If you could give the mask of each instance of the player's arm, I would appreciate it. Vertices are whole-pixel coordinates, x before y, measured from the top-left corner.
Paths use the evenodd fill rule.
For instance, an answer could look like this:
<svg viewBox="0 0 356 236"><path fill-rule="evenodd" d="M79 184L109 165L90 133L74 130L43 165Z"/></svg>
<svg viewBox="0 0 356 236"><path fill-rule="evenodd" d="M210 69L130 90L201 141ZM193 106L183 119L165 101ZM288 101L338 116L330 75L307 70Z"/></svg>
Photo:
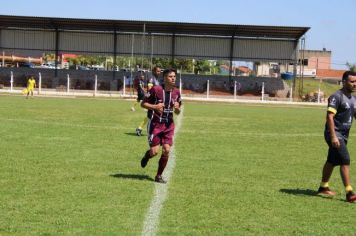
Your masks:
<svg viewBox="0 0 356 236"><path fill-rule="evenodd" d="M164 108L164 104L163 103L153 104L152 104L148 102L144 101L141 103L141 107L146 108L144 109L154 110L158 112L158 113L162 113Z"/></svg>
<svg viewBox="0 0 356 236"><path fill-rule="evenodd" d="M331 139L331 143L333 147L338 148L340 147L340 143L336 135L335 128L334 118L335 114L333 111L329 111L328 109L327 116L327 123L330 133Z"/></svg>
<svg viewBox="0 0 356 236"><path fill-rule="evenodd" d="M181 107L182 103L181 102L181 98L179 94L177 101L174 103L174 113L177 115L179 115L181 111Z"/></svg>
<svg viewBox="0 0 356 236"><path fill-rule="evenodd" d="M155 104L156 96L155 90L153 87L148 93L146 97L144 99L141 104L141 107L146 109L153 110L157 111L158 113L162 113L164 108L164 104L162 103Z"/></svg>

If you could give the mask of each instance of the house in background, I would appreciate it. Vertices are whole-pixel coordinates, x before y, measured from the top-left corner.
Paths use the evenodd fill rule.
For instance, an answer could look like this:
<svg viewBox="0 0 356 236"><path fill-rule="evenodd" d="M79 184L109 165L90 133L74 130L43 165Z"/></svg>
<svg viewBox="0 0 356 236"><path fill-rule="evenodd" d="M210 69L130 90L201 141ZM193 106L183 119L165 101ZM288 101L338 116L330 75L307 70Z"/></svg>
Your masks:
<svg viewBox="0 0 356 236"><path fill-rule="evenodd" d="M297 76L309 77L323 79L340 79L345 70L339 70L331 68L331 60L332 52L324 48L321 50L298 50L298 64L296 68ZM264 62L262 63L255 63L255 69L257 76L279 77L280 73L289 72L294 72L294 64L279 64L272 62Z"/></svg>

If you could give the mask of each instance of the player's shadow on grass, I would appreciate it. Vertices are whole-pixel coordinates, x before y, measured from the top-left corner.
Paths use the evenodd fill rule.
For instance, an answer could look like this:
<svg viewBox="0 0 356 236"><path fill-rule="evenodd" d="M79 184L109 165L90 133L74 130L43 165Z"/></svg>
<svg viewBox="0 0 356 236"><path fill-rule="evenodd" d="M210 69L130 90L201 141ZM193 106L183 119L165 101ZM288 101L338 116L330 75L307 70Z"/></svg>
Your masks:
<svg viewBox="0 0 356 236"><path fill-rule="evenodd" d="M281 192L294 195L304 195L313 197L317 197L325 199L336 199L332 196L327 196L318 194L318 192L314 190L308 189L280 189L280 193ZM344 201L346 200L342 200L340 201Z"/></svg>
<svg viewBox="0 0 356 236"><path fill-rule="evenodd" d="M280 193L281 192L294 195L301 195L314 196L318 196L317 193L317 191L309 189L280 189Z"/></svg>
<svg viewBox="0 0 356 236"><path fill-rule="evenodd" d="M127 132L124 134L131 136L137 136L137 134L134 132ZM141 136L148 136L144 134L143 134ZM139 136L138 136L138 137L139 137Z"/></svg>
<svg viewBox="0 0 356 236"><path fill-rule="evenodd" d="M155 180L151 177L147 175L135 174L126 174L119 173L115 174L112 174L110 175L111 177L127 179L142 180L154 181Z"/></svg>

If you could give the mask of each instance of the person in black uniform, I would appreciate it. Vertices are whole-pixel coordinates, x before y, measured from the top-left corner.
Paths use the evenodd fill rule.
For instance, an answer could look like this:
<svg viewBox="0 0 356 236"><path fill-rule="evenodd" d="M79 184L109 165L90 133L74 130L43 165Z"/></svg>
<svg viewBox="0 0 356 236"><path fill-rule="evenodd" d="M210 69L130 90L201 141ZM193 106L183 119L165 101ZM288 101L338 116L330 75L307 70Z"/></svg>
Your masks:
<svg viewBox="0 0 356 236"><path fill-rule="evenodd" d="M153 86L157 86L161 84L160 83L159 79L161 72L161 68L158 66L154 66L152 70L152 76L147 82L147 93ZM149 119L146 114L143 120L140 124L136 129L136 135L141 137L143 128L147 124Z"/></svg>
<svg viewBox="0 0 356 236"><path fill-rule="evenodd" d="M337 194L330 190L328 183L335 166L340 166L340 173L346 192L346 201L351 202L355 202L356 197L351 186L350 173L349 171L350 167L350 158L347 146L349 133L356 110L356 99L351 93L356 90L356 72L346 71L343 75L342 79L343 87L330 96L328 100L328 104L326 121L324 134L325 140L329 147L327 159L322 171L322 178L320 186L317 194L333 196Z"/></svg>
<svg viewBox="0 0 356 236"><path fill-rule="evenodd" d="M144 92L145 82L145 75L143 74L141 74L137 76L134 81L134 87L137 91L137 98L135 102L131 108L131 111L135 111L136 109L137 104L140 104L143 100L145 96L145 90Z"/></svg>

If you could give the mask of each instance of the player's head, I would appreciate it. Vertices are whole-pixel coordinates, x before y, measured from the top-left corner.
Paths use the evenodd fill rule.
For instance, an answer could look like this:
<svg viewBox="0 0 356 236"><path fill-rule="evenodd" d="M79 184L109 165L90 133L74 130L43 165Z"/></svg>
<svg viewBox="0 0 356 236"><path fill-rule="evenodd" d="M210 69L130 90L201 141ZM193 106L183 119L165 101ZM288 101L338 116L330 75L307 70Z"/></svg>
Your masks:
<svg viewBox="0 0 356 236"><path fill-rule="evenodd" d="M352 71L345 71L342 77L343 88L347 90L348 92L352 92L356 90L356 72Z"/></svg>
<svg viewBox="0 0 356 236"><path fill-rule="evenodd" d="M155 66L154 68L153 66L152 73L157 79L160 75L161 73L161 68L159 66Z"/></svg>
<svg viewBox="0 0 356 236"><path fill-rule="evenodd" d="M175 86L176 76L176 70L172 68L168 69L167 69L163 71L164 82L165 84L166 85L174 87Z"/></svg>

